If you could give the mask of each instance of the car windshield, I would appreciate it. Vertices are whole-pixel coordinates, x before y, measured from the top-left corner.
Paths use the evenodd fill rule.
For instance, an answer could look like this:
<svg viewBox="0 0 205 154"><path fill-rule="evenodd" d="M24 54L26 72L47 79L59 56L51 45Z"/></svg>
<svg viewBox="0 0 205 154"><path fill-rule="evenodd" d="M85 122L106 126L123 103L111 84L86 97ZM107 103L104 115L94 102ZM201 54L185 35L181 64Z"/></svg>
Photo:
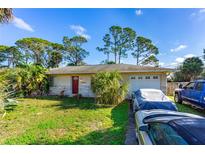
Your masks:
<svg viewBox="0 0 205 154"><path fill-rule="evenodd" d="M156 91L152 90L154 91L151 90L147 91L149 90L144 91L146 90L142 90L140 91L141 97L142 97L147 100L152 101L163 101L167 100L168 101L167 97L160 91Z"/></svg>
<svg viewBox="0 0 205 154"><path fill-rule="evenodd" d="M152 123L149 125L149 129L148 134L153 144L160 145L186 145L187 143L178 133L167 124L161 123Z"/></svg>
<svg viewBox="0 0 205 154"><path fill-rule="evenodd" d="M175 129L180 132L187 141L191 144L205 144L205 132L204 134L205 126L205 119L193 118L185 118L183 119L178 119L170 122L170 125L174 125ZM182 133L182 130L184 130L184 133Z"/></svg>

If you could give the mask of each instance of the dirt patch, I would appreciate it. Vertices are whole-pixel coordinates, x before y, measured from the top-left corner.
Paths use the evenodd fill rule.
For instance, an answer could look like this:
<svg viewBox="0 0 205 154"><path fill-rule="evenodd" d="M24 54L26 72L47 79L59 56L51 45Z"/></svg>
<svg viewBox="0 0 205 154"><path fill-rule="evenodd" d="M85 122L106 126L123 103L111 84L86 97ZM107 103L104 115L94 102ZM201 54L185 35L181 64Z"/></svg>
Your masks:
<svg viewBox="0 0 205 154"><path fill-rule="evenodd" d="M65 136L65 135L67 131L67 129L63 128L60 128L56 129L48 129L48 134L56 138L57 138Z"/></svg>

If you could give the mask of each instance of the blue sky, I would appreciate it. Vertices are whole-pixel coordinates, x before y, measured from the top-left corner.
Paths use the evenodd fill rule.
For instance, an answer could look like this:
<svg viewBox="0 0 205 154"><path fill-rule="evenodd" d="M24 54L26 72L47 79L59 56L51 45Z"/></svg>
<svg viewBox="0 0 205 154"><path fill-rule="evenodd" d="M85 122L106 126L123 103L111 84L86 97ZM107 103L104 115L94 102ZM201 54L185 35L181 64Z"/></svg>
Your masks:
<svg viewBox="0 0 205 154"><path fill-rule="evenodd" d="M103 39L104 34L108 32L108 28L113 25L118 25L124 27L131 27L140 35L144 36L152 40L159 49L160 53L158 56L161 66L168 67L174 67L178 63L182 62L186 57L197 56L202 56L202 49L205 48L205 9L14 9L15 18L13 22L7 25L0 25L0 44L5 45L13 45L16 40L26 37L39 37L53 42L62 43L63 36L67 36L71 37L75 35L83 35L89 39L88 43L83 47L91 53L85 60L86 63L91 64L99 64L101 61L106 59L106 56L96 50L96 46L103 46L102 37ZM135 64L136 60L129 54L127 59L122 59L122 63Z"/></svg>

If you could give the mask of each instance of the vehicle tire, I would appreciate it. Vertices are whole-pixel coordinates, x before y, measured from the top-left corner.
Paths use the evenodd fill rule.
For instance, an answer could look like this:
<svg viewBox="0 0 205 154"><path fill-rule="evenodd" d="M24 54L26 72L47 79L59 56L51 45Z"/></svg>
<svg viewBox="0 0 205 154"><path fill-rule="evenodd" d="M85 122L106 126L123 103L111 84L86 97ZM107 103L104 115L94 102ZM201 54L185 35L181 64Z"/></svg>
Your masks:
<svg viewBox="0 0 205 154"><path fill-rule="evenodd" d="M180 103L181 105L182 101L182 100L179 94L177 92L174 97L174 101L177 103Z"/></svg>

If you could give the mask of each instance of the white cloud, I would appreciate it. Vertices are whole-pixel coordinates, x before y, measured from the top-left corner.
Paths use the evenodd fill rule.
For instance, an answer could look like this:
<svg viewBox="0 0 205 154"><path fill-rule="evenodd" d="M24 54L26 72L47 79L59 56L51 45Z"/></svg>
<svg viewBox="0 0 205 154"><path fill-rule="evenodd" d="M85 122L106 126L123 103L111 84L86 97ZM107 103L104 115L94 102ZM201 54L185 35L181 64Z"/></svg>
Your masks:
<svg viewBox="0 0 205 154"><path fill-rule="evenodd" d="M26 30L32 32L34 32L33 28L27 23L22 19L17 17L14 17L13 22L12 20L13 25L21 29Z"/></svg>
<svg viewBox="0 0 205 154"><path fill-rule="evenodd" d="M172 52L177 52L186 48L187 48L187 45L184 45L182 44L177 47L170 50Z"/></svg>
<svg viewBox="0 0 205 154"><path fill-rule="evenodd" d="M135 13L138 17L139 16L143 14L142 10L138 9L140 10L136 10Z"/></svg>
<svg viewBox="0 0 205 154"><path fill-rule="evenodd" d="M201 21L205 19L205 15L204 17L205 13L205 9L201 9L197 11L192 13L190 16L193 18L194 17L199 21Z"/></svg>
<svg viewBox="0 0 205 154"><path fill-rule="evenodd" d="M165 63L163 62L159 62L159 66L164 66Z"/></svg>
<svg viewBox="0 0 205 154"><path fill-rule="evenodd" d="M177 62L173 62L169 65L175 67L179 64Z"/></svg>
<svg viewBox="0 0 205 154"><path fill-rule="evenodd" d="M196 11L195 13L194 11L191 15L191 17L193 17L197 15Z"/></svg>
<svg viewBox="0 0 205 154"><path fill-rule="evenodd" d="M196 56L193 54L188 54L183 57L185 58L190 58Z"/></svg>
<svg viewBox="0 0 205 154"><path fill-rule="evenodd" d="M86 34L87 30L83 27L79 25L70 25L70 29L72 30L78 35L85 37L86 39L90 39L91 38L90 35Z"/></svg>
<svg viewBox="0 0 205 154"><path fill-rule="evenodd" d="M182 63L183 63L186 58L190 58L196 56L193 54L187 54L182 57L177 57L174 62L171 63L170 66L175 67Z"/></svg>
<svg viewBox="0 0 205 154"><path fill-rule="evenodd" d="M183 62L185 58L179 57L174 60L178 63L182 63Z"/></svg>
<svg viewBox="0 0 205 154"><path fill-rule="evenodd" d="M201 9L200 8L199 13L205 13L205 9Z"/></svg>

